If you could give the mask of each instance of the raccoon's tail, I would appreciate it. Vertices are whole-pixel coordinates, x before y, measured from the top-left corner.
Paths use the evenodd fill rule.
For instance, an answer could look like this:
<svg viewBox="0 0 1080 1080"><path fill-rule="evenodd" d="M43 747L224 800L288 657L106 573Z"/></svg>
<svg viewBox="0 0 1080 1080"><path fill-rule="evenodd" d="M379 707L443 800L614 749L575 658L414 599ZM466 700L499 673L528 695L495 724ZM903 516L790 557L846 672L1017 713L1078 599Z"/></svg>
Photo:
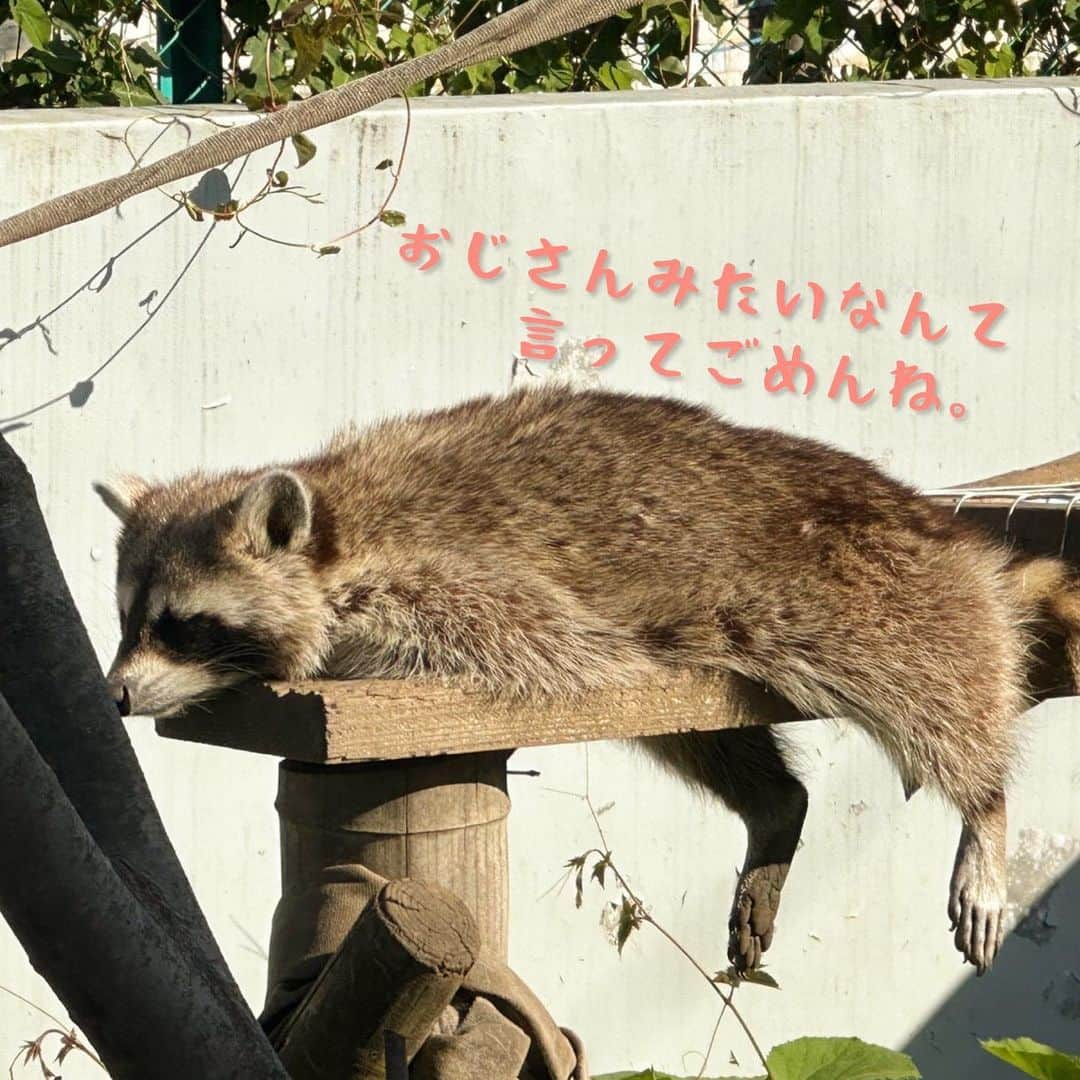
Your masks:
<svg viewBox="0 0 1080 1080"><path fill-rule="evenodd" d="M1034 557L1022 556L1014 560L1011 573L1018 604L1029 622L1036 626L1040 624L1063 637L1065 655L1074 691L1080 690L1080 574L1062 559L1050 557Z"/></svg>

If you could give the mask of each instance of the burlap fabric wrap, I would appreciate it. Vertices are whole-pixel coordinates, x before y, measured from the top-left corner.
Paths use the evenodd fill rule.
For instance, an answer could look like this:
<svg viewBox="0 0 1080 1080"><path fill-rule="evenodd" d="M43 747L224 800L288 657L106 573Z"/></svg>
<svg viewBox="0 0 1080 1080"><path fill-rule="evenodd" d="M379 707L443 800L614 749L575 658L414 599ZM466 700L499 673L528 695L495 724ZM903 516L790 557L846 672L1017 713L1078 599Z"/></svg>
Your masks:
<svg viewBox="0 0 1080 1080"><path fill-rule="evenodd" d="M297 134L345 118L396 95L428 79L553 40L615 15L626 7L626 0L526 0L459 38L400 64L390 66L336 88L292 103L249 124L226 128L162 159L55 198L0 221L0 247L96 215L140 193L228 163Z"/></svg>
<svg viewBox="0 0 1080 1080"><path fill-rule="evenodd" d="M267 999L260 1021L273 1043L330 958L387 880L358 863L322 864L332 851L353 859L371 840L339 800L326 797L326 784L300 783L280 792L277 804L282 826L285 889L273 917ZM581 1040L559 1027L525 983L505 963L482 951L464 981L445 1022L437 1026L409 1070L414 1080L589 1080Z"/></svg>

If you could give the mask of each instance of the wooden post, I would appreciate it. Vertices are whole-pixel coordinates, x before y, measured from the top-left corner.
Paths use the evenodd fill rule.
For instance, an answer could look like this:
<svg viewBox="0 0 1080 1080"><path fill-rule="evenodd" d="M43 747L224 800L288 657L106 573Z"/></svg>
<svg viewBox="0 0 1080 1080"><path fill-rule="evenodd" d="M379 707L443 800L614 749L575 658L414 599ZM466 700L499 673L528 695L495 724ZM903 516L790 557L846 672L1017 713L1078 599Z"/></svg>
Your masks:
<svg viewBox="0 0 1080 1080"><path fill-rule="evenodd" d="M316 901L345 866L361 866L387 879L411 878L438 884L460 897L475 918L483 946L492 958L506 959L508 922L508 865L506 823L510 805L506 792L506 751L382 763L324 766L285 760L280 767L277 806L281 830L282 896L274 917L269 956L269 980L271 987L298 968L311 941L331 939L334 933L325 926L326 906Z"/></svg>

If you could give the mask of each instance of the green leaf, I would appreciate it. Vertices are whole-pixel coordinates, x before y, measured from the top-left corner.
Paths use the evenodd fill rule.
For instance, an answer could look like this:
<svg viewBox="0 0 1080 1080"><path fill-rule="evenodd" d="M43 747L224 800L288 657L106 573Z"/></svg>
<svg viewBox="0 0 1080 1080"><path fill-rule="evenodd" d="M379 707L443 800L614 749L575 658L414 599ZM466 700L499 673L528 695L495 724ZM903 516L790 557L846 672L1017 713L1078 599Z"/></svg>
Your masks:
<svg viewBox="0 0 1080 1080"><path fill-rule="evenodd" d="M134 86L130 88L125 87L118 88L117 93L125 106L153 106L161 103L160 99L151 89Z"/></svg>
<svg viewBox="0 0 1080 1080"><path fill-rule="evenodd" d="M1000 46L993 61L987 65L987 74L994 77L1006 77L1011 75L1015 60L1015 55L1007 43Z"/></svg>
<svg viewBox="0 0 1080 1080"><path fill-rule="evenodd" d="M144 43L139 43L128 50L129 56L135 59L135 61L144 66L157 68L163 66L163 60L157 52Z"/></svg>
<svg viewBox="0 0 1080 1080"><path fill-rule="evenodd" d="M85 65L85 58L80 51L67 42L57 40L48 42L39 52L40 61L49 70L63 74L75 74L84 69Z"/></svg>
<svg viewBox="0 0 1080 1080"><path fill-rule="evenodd" d="M721 1077L678 1077L657 1071L651 1067L642 1071L624 1071L598 1076L594 1075L592 1080L745 1080L745 1078ZM764 1077L758 1077L751 1080L768 1080Z"/></svg>
<svg viewBox="0 0 1080 1080"><path fill-rule="evenodd" d="M323 56L324 43L323 39L304 26L297 25L289 28L288 36L296 51L296 57L291 76L295 82L302 82L317 67Z"/></svg>
<svg viewBox="0 0 1080 1080"><path fill-rule="evenodd" d="M1066 1054L1027 1037L1001 1040L980 1040L981 1046L989 1053L1014 1066L1027 1075L1042 1080L1076 1080L1080 1075L1080 1056Z"/></svg>
<svg viewBox="0 0 1080 1080"><path fill-rule="evenodd" d="M792 19L770 14L765 19L761 32L763 41L769 43L778 43L786 41L792 31L794 24Z"/></svg>
<svg viewBox="0 0 1080 1080"><path fill-rule="evenodd" d="M641 77L628 61L621 59L614 62L605 61L596 68L596 77L605 88L612 90L623 90L630 89L635 81Z"/></svg>
<svg viewBox="0 0 1080 1080"><path fill-rule="evenodd" d="M47 44L51 36L52 27L48 16L38 0L13 0L11 7L11 13L12 17L26 35L32 46L42 48Z"/></svg>
<svg viewBox="0 0 1080 1080"><path fill-rule="evenodd" d="M605 877L607 869L609 869L611 853L609 852L594 864L591 874L591 880L596 880L603 889L605 886Z"/></svg>
<svg viewBox="0 0 1080 1080"><path fill-rule="evenodd" d="M387 209L381 212L378 219L383 223L391 227L401 227L405 225L406 221L405 214L399 211Z"/></svg>
<svg viewBox="0 0 1080 1080"><path fill-rule="evenodd" d="M778 982L762 968L750 971L742 972L737 971L733 966L729 966L726 970L717 972L712 979L714 983L736 987L744 983L758 985L774 989L780 989Z"/></svg>
<svg viewBox="0 0 1080 1080"><path fill-rule="evenodd" d="M570 859L565 865L565 869L576 871L575 876L575 907L580 909L582 905L583 893L583 877L585 862L588 855L583 855Z"/></svg>
<svg viewBox="0 0 1080 1080"><path fill-rule="evenodd" d="M617 949L620 955L625 944L634 930L639 929L642 924L642 920L636 904L624 895L619 911L616 938Z"/></svg>
<svg viewBox="0 0 1080 1080"><path fill-rule="evenodd" d="M298 167L302 167L308 163L315 155L317 151L316 145L303 133L292 136L292 144L297 153L298 161Z"/></svg>
<svg viewBox="0 0 1080 1080"><path fill-rule="evenodd" d="M768 1066L775 1080L919 1080L921 1075L911 1058L904 1054L864 1042L856 1038L825 1038L807 1037L775 1047L768 1056Z"/></svg>

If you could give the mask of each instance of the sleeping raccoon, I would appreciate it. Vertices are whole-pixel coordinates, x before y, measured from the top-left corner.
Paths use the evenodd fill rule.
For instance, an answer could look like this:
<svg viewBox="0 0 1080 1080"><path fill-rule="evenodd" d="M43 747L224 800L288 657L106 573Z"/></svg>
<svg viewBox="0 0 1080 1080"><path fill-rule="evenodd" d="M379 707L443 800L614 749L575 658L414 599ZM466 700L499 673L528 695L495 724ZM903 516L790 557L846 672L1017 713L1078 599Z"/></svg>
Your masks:
<svg viewBox="0 0 1080 1080"><path fill-rule="evenodd" d="M284 467L189 476L164 485L134 479L95 488L121 520L117 586L122 638L109 680L121 712L170 715L248 678L460 676L496 694L535 699L640 682L671 666L720 671L779 696L805 716L848 718L866 730L895 761L908 792L928 783L957 807L964 821L947 904L958 950L983 973L1002 942L1005 895L1005 785L1014 750L1016 721L1027 706L1024 659L1042 618L1075 623L1079 606L1062 562L1019 557L858 458L804 438L727 424L702 407L664 399L548 387L477 399L432 413L381 422L365 432L339 436L320 454ZM778 902L804 819L808 799L771 727L645 738L644 746L690 782L711 791L745 820L749 843L729 922L729 957L739 970L756 967L771 941Z"/></svg>

